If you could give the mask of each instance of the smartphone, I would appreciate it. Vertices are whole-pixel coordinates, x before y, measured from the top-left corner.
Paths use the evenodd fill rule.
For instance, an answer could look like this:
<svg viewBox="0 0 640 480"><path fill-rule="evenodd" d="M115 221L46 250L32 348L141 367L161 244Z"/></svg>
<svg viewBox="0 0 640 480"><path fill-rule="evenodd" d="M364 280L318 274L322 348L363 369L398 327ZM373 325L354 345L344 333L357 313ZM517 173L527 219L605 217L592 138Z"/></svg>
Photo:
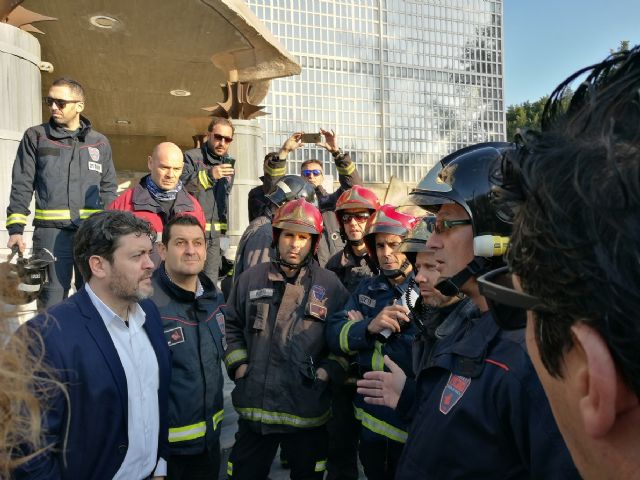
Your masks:
<svg viewBox="0 0 640 480"><path fill-rule="evenodd" d="M310 134L304 133L306 134L302 134L301 139L302 143L309 144L314 144L321 141L321 137L320 133L308 133Z"/></svg>

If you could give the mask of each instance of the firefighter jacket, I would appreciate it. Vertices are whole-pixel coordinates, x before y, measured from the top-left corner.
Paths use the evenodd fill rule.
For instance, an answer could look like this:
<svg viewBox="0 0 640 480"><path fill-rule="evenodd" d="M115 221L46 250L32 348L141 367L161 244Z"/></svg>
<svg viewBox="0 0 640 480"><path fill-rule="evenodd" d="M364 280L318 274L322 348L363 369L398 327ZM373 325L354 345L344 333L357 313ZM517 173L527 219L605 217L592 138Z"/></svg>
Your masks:
<svg viewBox="0 0 640 480"><path fill-rule="evenodd" d="M330 416L330 391L327 383L316 378L316 370L322 366L329 374L329 378L337 378L342 367L330 357L324 334L326 318L345 304L348 298L348 293L333 273L321 268L313 261L301 269L295 280L287 279L275 262L259 264L240 275L225 310L225 320L227 344L225 363L231 379L239 365L248 364L247 374L238 380L232 395L233 405L242 419L256 432L261 434L290 433L302 428L314 428L325 424Z"/></svg>
<svg viewBox="0 0 640 480"><path fill-rule="evenodd" d="M205 452L205 448L217 448L223 416L223 375L221 366L223 355L224 332L223 299L221 294L205 274L201 273L198 278L204 291L197 299L194 293L180 288L169 279L163 262L153 275L154 293L152 299L160 311L164 335L171 351L171 377L168 416L170 454L189 455Z"/></svg>
<svg viewBox="0 0 640 480"><path fill-rule="evenodd" d="M408 438L396 471L396 479L433 478L462 479L515 479L580 478L557 427L545 394L526 351L523 330L506 331L499 328L489 312L482 314L469 298L459 302L445 318L437 320L433 335L419 335L414 344L416 382L407 380L396 410L411 419Z"/></svg>
<svg viewBox="0 0 640 480"><path fill-rule="evenodd" d="M61 228L76 227L91 214L101 210L116 197L117 185L110 144L105 136L92 129L90 121L82 115L80 131L70 132L59 126L51 119L46 123L27 129L20 143L13 167L11 191L6 226L9 234L22 234L26 225L31 199L35 192L35 207L34 226Z"/></svg>
<svg viewBox="0 0 640 480"><path fill-rule="evenodd" d="M206 230L208 238L218 237L225 234L228 229L228 219L229 197L233 183L233 177L223 177L217 180L213 177L212 167L221 164L234 164L235 160L228 156L220 157L210 150L206 141L201 147L189 150L184 153L184 166L181 180L187 189L198 201L201 205L206 218Z"/></svg>
<svg viewBox="0 0 640 480"><path fill-rule="evenodd" d="M347 243L344 249L331 257L327 263L325 268L335 273L349 292L355 292L360 282L365 278L369 278L378 275L379 271L376 265L371 261L368 252L361 256L356 256L353 252L351 245Z"/></svg>
<svg viewBox="0 0 640 480"><path fill-rule="evenodd" d="M401 367L408 377L412 377L411 358L411 343L417 329L411 322L403 332L393 334L383 343L367 331L367 327L384 307L397 303L402 303L409 288L413 299L417 297L413 280L414 276L412 272L401 285L392 285L384 275L363 279L343 310L337 312L330 317L326 333L330 348L333 353L350 355L358 366L360 376L367 371L385 371L384 354L388 356ZM361 433L363 440L370 442L377 442L391 440L405 444L407 437L407 422L394 411L384 406L366 404L362 395L356 394L354 404L356 416L363 426ZM357 310L365 317L359 321L347 320L347 313L351 310Z"/></svg>
<svg viewBox="0 0 640 480"><path fill-rule="evenodd" d="M140 180L139 184L125 191L106 207L109 210L119 210L132 212L136 216L145 220L150 224L159 235L158 241L165 225L173 216L181 214L186 214L194 216L205 229L205 216L201 207L197 200L183 188L177 194L169 213L167 214L158 201L154 198L146 187L146 180L149 175L146 175Z"/></svg>

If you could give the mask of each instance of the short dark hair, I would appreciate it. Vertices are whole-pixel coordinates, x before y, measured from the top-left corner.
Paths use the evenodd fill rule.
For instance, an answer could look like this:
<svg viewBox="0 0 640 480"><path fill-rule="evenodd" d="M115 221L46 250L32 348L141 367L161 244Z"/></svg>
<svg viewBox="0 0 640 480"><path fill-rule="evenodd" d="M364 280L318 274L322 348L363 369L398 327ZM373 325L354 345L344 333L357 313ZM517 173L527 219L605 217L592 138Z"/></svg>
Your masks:
<svg viewBox="0 0 640 480"><path fill-rule="evenodd" d="M61 77L56 79L52 82L52 86L65 86L69 88L73 93L76 96L82 101L84 102L86 97L84 88L82 86L79 82L69 77Z"/></svg>
<svg viewBox="0 0 640 480"><path fill-rule="evenodd" d="M502 213L513 220L514 227L507 259L512 271L519 276L523 289L541 300L549 312L534 312L534 332L542 362L551 375L562 378L564 354L573 346L572 325L581 322L595 329L604 339L625 382L640 395L640 318L637 313L640 301L640 51L638 46L630 51L615 54L603 62L577 73L588 76L567 102L566 92L577 74L561 84L551 96L545 108L541 132L521 132L517 150L505 153L500 176L500 186L496 194Z"/></svg>
<svg viewBox="0 0 640 480"><path fill-rule="evenodd" d="M235 130L235 129L230 119L225 118L221 117L212 117L212 119L208 126L208 132L212 132L215 126L219 124L222 125L230 127L232 130L232 135L234 134Z"/></svg>
<svg viewBox="0 0 640 480"><path fill-rule="evenodd" d="M113 263L113 253L119 246L119 240L122 236L133 234L140 236L148 236L153 244L156 238L156 233L148 222L135 216L130 212L115 210L97 212L85 219L75 235L73 254L75 262L86 283L91 279L92 275L89 263L90 257L97 255L106 259L109 263Z"/></svg>
<svg viewBox="0 0 640 480"><path fill-rule="evenodd" d="M304 170L307 165L314 163L320 165L320 166L323 170L323 165L322 161L315 159L308 159L303 162L300 167L301 171Z"/></svg>
<svg viewBox="0 0 640 480"><path fill-rule="evenodd" d="M205 232L201 224L197 218L192 215L186 214L180 214L182 215L177 215L171 218L164 227L162 237L162 242L166 247L170 241L171 235L171 230L174 225L183 226L195 226L199 227L204 236Z"/></svg>

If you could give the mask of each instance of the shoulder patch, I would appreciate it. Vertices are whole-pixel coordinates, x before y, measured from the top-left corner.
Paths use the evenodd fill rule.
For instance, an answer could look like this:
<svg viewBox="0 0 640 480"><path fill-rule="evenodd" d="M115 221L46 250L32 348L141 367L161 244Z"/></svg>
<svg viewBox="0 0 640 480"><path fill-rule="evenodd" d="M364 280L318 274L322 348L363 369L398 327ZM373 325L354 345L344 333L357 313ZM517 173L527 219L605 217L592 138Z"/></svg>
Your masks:
<svg viewBox="0 0 640 480"><path fill-rule="evenodd" d="M447 415L463 396L471 382L471 378L457 375L451 373L448 381L442 392L439 409L442 414Z"/></svg>

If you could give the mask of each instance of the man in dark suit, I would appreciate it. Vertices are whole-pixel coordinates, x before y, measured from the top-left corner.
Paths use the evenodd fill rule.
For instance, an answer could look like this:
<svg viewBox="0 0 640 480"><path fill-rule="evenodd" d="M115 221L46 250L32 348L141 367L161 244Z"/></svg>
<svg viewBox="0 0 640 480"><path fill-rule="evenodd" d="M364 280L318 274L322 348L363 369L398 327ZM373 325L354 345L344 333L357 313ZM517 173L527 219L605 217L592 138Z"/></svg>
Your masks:
<svg viewBox="0 0 640 480"><path fill-rule="evenodd" d="M127 212L105 211L93 215L86 220L75 235L74 259L87 283L76 294L28 322L23 329L41 335L44 360L66 389L66 395L59 391L44 397L47 409L43 424L46 440L51 448L33 459L16 473L16 478L43 479L142 479L165 476L168 451L167 405L170 376L169 351L163 333L158 310L148 298L153 292L151 277L153 266L150 255L155 234L147 222Z"/></svg>

